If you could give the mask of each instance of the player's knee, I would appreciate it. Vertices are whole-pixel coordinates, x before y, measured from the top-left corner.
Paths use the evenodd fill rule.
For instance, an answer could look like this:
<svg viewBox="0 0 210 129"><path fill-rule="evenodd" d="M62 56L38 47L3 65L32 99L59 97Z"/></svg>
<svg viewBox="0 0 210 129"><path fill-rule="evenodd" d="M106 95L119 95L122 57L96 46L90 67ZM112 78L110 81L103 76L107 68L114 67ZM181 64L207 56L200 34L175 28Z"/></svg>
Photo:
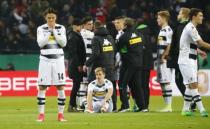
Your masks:
<svg viewBox="0 0 210 129"><path fill-rule="evenodd" d="M64 86L57 86L57 90L64 90Z"/></svg>
<svg viewBox="0 0 210 129"><path fill-rule="evenodd" d="M46 90L48 88L45 86L39 86L39 90Z"/></svg>

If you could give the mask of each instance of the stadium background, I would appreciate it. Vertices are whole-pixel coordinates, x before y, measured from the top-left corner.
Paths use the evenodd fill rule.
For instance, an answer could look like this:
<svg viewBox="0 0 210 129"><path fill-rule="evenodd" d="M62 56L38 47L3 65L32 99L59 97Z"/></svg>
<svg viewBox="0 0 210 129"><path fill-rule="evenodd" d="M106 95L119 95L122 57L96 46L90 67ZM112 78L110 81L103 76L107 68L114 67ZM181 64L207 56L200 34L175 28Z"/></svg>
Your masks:
<svg viewBox="0 0 210 129"><path fill-rule="evenodd" d="M21 96L36 95L36 81L35 83L37 73L39 58L39 48L36 39L36 27L44 23L42 13L47 7L52 7L58 10L58 23L65 25L67 29L70 27L74 17L81 18L87 15L91 15L95 19L97 19L105 23L111 22L115 17L123 15L133 18L140 22L144 22L149 25L151 32L151 40L153 45L154 55L156 52L156 41L159 29L156 23L156 12L162 9L166 9L169 10L171 15L170 24L173 28L176 23L176 17L181 6L182 7L194 7L202 9L204 12L204 22L198 29L202 37L205 41L210 42L210 1L206 0L135 0L1 0L0 3L0 70L3 72L0 72L0 96ZM210 55L209 51L205 51L209 54L208 59L199 58L199 67L206 73L204 79L210 80L210 75L208 70L205 70L210 68ZM154 70L150 80L151 95L159 95L161 94L159 86L155 80L156 74ZM71 89L71 82L70 79L67 88L66 87L68 93ZM35 79L30 83L27 83L27 78ZM179 95L177 89L175 89L174 95ZM49 94L56 95L52 89ZM204 95L210 95L208 88L208 92L204 93ZM12 72L5 72L9 70L16 70ZM205 85L210 85L208 80Z"/></svg>

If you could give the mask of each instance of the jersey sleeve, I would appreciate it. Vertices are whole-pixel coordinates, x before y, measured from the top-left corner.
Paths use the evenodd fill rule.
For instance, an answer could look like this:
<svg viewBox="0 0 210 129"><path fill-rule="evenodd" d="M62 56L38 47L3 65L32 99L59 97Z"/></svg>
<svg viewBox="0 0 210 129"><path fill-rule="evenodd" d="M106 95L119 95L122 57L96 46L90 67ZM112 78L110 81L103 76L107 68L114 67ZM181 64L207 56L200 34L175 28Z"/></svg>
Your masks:
<svg viewBox="0 0 210 129"><path fill-rule="evenodd" d="M168 28L166 38L166 43L170 45L172 41L172 37L173 33L172 29Z"/></svg>
<svg viewBox="0 0 210 129"><path fill-rule="evenodd" d="M46 33L44 33L44 32L41 26L37 28L37 41L40 48L44 47L48 42L48 41L50 34Z"/></svg>
<svg viewBox="0 0 210 129"><path fill-rule="evenodd" d="M94 85L90 83L88 86L88 92L92 92L93 90Z"/></svg>
<svg viewBox="0 0 210 129"><path fill-rule="evenodd" d="M111 81L108 81L107 89L113 89L113 85Z"/></svg>
<svg viewBox="0 0 210 129"><path fill-rule="evenodd" d="M66 30L64 26L61 26L61 28L59 32L57 32L55 28L53 31L53 35L54 34L56 40L61 47L65 47L67 43L66 32Z"/></svg>
<svg viewBox="0 0 210 129"><path fill-rule="evenodd" d="M201 39L201 38L196 28L194 27L192 27L189 31L191 38L192 36L193 41L195 41L195 42Z"/></svg>

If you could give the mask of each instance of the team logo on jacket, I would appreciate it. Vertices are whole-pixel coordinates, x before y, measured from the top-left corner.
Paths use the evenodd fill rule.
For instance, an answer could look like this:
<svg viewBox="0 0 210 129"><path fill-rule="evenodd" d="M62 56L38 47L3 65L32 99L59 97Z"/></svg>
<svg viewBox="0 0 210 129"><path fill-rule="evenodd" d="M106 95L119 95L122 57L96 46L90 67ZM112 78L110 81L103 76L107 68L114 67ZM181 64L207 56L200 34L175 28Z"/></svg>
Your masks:
<svg viewBox="0 0 210 129"><path fill-rule="evenodd" d="M103 48L103 52L108 52L113 51L113 47L111 43L106 39L104 39Z"/></svg>
<svg viewBox="0 0 210 129"><path fill-rule="evenodd" d="M132 33L131 38L129 41L129 43L130 45L137 44L142 42L142 38L137 36L135 33Z"/></svg>

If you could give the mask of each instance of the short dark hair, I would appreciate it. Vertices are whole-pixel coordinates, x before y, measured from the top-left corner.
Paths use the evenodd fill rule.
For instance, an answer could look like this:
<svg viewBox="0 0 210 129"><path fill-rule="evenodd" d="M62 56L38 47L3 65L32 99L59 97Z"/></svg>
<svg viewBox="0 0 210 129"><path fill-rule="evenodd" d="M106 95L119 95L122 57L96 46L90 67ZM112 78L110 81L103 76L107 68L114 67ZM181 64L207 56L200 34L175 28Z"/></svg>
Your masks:
<svg viewBox="0 0 210 129"><path fill-rule="evenodd" d="M78 18L74 18L72 24L73 25L79 26L82 25L81 20Z"/></svg>
<svg viewBox="0 0 210 129"><path fill-rule="evenodd" d="M93 21L93 18L91 16L87 16L82 19L82 24L86 24L88 22Z"/></svg>
<svg viewBox="0 0 210 129"><path fill-rule="evenodd" d="M56 10L52 8L49 8L45 10L43 14L45 16L48 14L52 13L56 15L57 15L57 11Z"/></svg>
<svg viewBox="0 0 210 129"><path fill-rule="evenodd" d="M191 8L189 15L190 20L192 20L193 16L197 16L199 12L204 12L200 9L196 8Z"/></svg>

